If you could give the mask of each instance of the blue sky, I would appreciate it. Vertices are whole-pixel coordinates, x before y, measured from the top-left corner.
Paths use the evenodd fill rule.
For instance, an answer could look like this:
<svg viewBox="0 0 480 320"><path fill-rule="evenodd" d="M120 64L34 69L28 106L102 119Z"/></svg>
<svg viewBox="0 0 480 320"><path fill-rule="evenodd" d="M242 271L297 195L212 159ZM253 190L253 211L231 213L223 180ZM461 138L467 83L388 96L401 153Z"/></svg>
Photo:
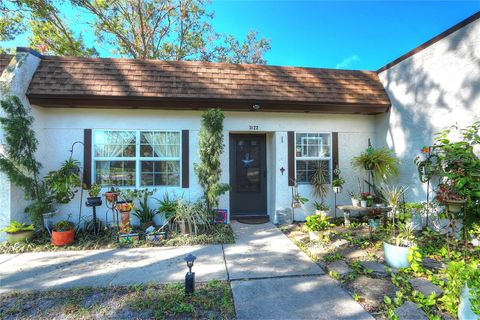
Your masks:
<svg viewBox="0 0 480 320"><path fill-rule="evenodd" d="M261 35L271 39L272 50L266 55L268 64L334 68L361 69L375 70L455 24L480 10L480 1L428 1L424 2L402 1L387 2L379 1L362 2L358 1L349 2L345 1L283 1L279 2L269 1L264 2L244 1L213 1L211 7L216 12L215 25L219 31L228 32L242 36L250 29L258 30Z"/></svg>
<svg viewBox="0 0 480 320"><path fill-rule="evenodd" d="M271 49L266 56L268 64L276 65L375 70L438 34L446 29L480 10L480 1L386 1L218 1L213 0L208 6L216 13L212 23L218 32L230 33L242 39L249 30L258 30L261 36L271 39ZM26 46L26 37L19 37L11 46ZM99 48L102 56L110 56L108 48ZM91 36L84 32L86 41L91 41ZM78 31L85 30L85 26L77 25Z"/></svg>

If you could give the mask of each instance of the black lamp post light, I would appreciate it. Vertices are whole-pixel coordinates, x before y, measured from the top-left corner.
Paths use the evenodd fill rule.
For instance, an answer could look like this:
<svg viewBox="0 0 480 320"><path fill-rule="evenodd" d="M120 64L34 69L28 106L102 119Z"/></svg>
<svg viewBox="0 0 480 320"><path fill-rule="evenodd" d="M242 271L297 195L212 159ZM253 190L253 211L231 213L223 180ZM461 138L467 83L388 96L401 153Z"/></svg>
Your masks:
<svg viewBox="0 0 480 320"><path fill-rule="evenodd" d="M185 280L185 295L191 295L194 293L195 285L195 274L196 273L192 272L192 268L196 259L196 257L190 253L183 259L186 261L188 269L190 270L186 273Z"/></svg>

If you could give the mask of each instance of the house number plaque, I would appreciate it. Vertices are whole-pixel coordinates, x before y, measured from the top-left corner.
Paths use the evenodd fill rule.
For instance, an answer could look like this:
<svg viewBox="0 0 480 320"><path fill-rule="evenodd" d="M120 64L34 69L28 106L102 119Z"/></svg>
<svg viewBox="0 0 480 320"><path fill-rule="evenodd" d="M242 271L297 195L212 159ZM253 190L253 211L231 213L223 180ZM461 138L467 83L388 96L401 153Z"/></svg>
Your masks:
<svg viewBox="0 0 480 320"><path fill-rule="evenodd" d="M258 131L259 130L259 126L255 125L250 125L249 128L249 130L254 131Z"/></svg>

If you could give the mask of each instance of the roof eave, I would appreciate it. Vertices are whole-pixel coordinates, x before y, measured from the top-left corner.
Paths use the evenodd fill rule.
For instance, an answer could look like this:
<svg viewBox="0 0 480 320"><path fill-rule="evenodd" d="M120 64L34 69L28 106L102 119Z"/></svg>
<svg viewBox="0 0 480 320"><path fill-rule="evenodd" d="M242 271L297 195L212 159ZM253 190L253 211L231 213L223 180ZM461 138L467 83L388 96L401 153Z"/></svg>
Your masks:
<svg viewBox="0 0 480 320"><path fill-rule="evenodd" d="M262 112L314 113L347 114L380 114L388 111L391 104L386 102L382 103L347 103L300 101L274 100L261 101L248 99L200 99L141 97L109 96L64 95L32 94L28 94L29 102L42 107L55 108L84 108L107 109L153 109L176 110L200 110L214 107L218 107L226 111L252 111L253 104L259 104Z"/></svg>

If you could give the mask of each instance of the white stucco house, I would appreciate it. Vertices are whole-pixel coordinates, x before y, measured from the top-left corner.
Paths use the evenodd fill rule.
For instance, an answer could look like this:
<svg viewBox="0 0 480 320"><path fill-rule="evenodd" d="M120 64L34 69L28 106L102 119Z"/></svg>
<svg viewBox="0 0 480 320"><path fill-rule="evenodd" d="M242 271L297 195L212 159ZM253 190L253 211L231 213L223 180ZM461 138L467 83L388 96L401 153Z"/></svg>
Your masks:
<svg viewBox="0 0 480 320"><path fill-rule="evenodd" d="M198 135L202 110L219 106L225 113L222 181L231 185L231 191L222 196L219 207L228 210L230 220L245 215L268 215L271 221L276 222L291 214L292 180L298 181L300 193L312 201L295 212L295 218L300 221L313 212L312 188L307 178L315 161L325 161L331 170L338 166L347 182L343 192L337 196L337 204L349 202L348 190L357 191L357 177L362 178L362 173L353 171L350 160L365 149L370 139L374 146L388 146L394 150L402 161L400 183L410 185L410 200L424 200L425 192L417 177L413 159L423 145L431 143L433 133L454 123L467 124L480 117L480 14L479 12L377 71L341 70L214 63L44 56L28 48L18 48L16 55L0 55L2 96L15 95L30 107L35 120L35 129L39 142L38 159L43 165L43 174L56 169L68 158L74 142L73 157L82 163L84 182L102 184L107 189L111 184L132 188L156 187L158 199L166 192L194 201L203 194L193 170L193 164L198 162ZM0 216L0 228L12 219L25 220L23 195L0 173L0 199L3 206ZM78 196L70 204L60 207L58 219L77 214L81 202ZM334 200L332 191L327 199L332 208ZM88 215L91 211L84 206L83 212ZM105 215L99 209L98 215L101 219Z"/></svg>

